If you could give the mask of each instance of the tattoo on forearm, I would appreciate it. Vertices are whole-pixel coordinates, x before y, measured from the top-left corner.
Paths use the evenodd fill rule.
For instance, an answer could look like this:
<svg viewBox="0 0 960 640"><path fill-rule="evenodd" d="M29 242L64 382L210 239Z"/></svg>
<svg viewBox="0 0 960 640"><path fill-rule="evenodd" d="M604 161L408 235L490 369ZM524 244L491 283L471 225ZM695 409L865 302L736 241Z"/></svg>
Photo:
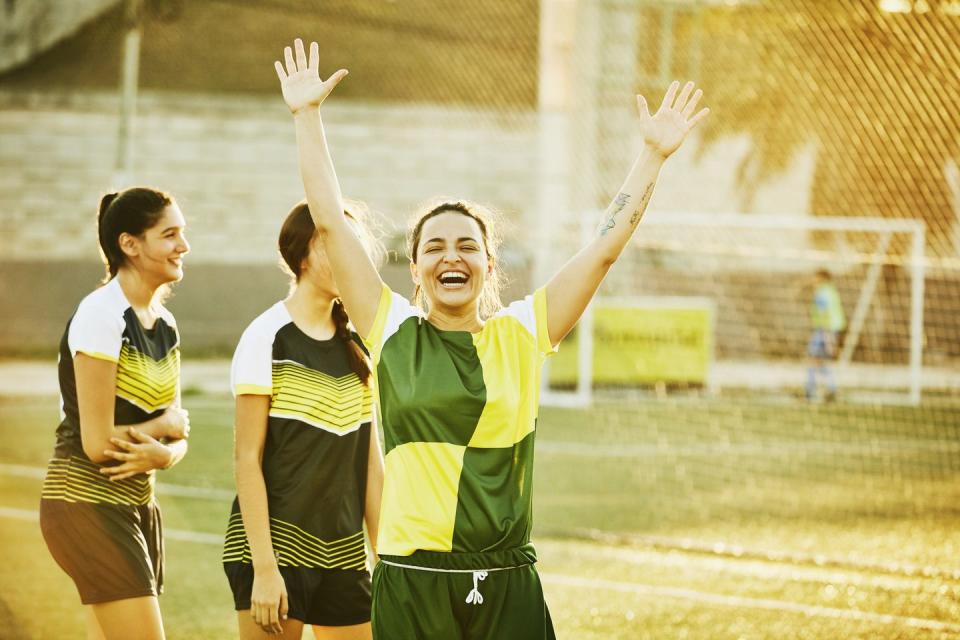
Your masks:
<svg viewBox="0 0 960 640"><path fill-rule="evenodd" d="M607 219L602 225L600 231L600 235L604 235L610 230L615 227L615 221L616 215L620 213L626 206L631 196L628 194L621 192L615 198L610 208L610 213Z"/></svg>
<svg viewBox="0 0 960 640"><path fill-rule="evenodd" d="M646 188L636 209L629 220L630 224L635 227L639 222L645 210L653 191L654 185L652 181Z"/></svg>

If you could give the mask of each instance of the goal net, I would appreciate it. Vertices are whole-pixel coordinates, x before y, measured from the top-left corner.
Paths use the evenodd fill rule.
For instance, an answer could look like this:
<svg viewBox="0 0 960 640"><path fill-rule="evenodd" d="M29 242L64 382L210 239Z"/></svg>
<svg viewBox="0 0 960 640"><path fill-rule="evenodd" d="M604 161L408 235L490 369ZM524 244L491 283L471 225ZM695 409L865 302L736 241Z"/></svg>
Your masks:
<svg viewBox="0 0 960 640"><path fill-rule="evenodd" d="M871 218L680 213L649 213L581 322L549 365L544 396L546 404L589 405L595 393L632 392L728 394L733 392L806 397L811 400L877 401L918 404L923 386L924 226L918 221ZM590 231L579 231L581 244Z"/></svg>

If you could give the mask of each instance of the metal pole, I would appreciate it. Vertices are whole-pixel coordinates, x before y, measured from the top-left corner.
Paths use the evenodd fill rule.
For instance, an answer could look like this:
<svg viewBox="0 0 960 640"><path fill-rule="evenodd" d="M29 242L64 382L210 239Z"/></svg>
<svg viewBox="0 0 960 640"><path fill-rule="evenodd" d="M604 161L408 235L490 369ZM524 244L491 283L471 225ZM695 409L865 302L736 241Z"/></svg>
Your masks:
<svg viewBox="0 0 960 640"><path fill-rule="evenodd" d="M574 53L578 0L540 0L538 115L538 167L539 171L535 227L545 237L563 227L561 222L572 208L571 125L572 102L574 95ZM551 250L555 243L555 237L549 240L537 242L533 249L534 267L533 271L534 287L543 286L549 277L552 265ZM565 401L549 392L549 360L542 379L541 396L545 404Z"/></svg>
<svg viewBox="0 0 960 640"><path fill-rule="evenodd" d="M921 225L914 231L912 253L911 290L911 332L910 355L910 398L911 404L917 405L921 403L922 383L923 313L925 276L924 267L925 227Z"/></svg>
<svg viewBox="0 0 960 640"><path fill-rule="evenodd" d="M140 49L142 34L142 8L143 0L126 0L125 22L127 29L125 36L123 60L119 91L121 99L113 182L115 188L120 189L130 186L133 180L133 158L132 129L136 106Z"/></svg>
<svg viewBox="0 0 960 640"><path fill-rule="evenodd" d="M853 353L859 341L866 319L867 313L875 295L877 285L879 281L888 247L891 240L891 232L883 232L874 253L874 261L870 267L849 324L846 336L838 361L839 366L843 368L850 364Z"/></svg>

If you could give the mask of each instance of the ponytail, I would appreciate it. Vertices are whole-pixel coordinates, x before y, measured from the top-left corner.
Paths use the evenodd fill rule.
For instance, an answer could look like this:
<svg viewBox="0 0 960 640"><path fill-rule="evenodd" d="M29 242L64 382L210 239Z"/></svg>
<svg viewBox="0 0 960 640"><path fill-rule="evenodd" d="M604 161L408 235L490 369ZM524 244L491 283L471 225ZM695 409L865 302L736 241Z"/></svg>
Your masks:
<svg viewBox="0 0 960 640"><path fill-rule="evenodd" d="M122 265L122 257L118 260L114 252L108 252L106 249L111 243L105 239L107 226L105 223L106 213L111 204L115 201L119 194L117 191L103 195L99 207L97 223L98 225L98 238L102 253L105 269L105 273L103 281L104 284L117 275L121 263Z"/></svg>
<svg viewBox="0 0 960 640"><path fill-rule="evenodd" d="M332 314L336 329L335 335L344 342L347 347L348 357L351 368L365 385L369 386L371 371L368 359L355 340L353 331L350 326L348 317L341 300L337 299L333 303Z"/></svg>

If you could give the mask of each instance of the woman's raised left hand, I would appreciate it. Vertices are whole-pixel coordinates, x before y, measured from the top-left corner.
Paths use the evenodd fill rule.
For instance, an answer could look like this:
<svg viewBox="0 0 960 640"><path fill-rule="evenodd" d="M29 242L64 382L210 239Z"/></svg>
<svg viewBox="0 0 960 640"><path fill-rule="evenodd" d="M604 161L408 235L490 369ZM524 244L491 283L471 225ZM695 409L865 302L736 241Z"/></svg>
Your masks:
<svg viewBox="0 0 960 640"><path fill-rule="evenodd" d="M644 141L650 150L665 159L678 149L688 134L699 121L709 113L709 108L704 108L694 114L696 107L702 95L702 91L694 88L694 82L687 82L678 94L679 82L674 81L669 87L657 112L651 116L647 103L643 96L637 94L637 104L641 122L641 129Z"/></svg>

